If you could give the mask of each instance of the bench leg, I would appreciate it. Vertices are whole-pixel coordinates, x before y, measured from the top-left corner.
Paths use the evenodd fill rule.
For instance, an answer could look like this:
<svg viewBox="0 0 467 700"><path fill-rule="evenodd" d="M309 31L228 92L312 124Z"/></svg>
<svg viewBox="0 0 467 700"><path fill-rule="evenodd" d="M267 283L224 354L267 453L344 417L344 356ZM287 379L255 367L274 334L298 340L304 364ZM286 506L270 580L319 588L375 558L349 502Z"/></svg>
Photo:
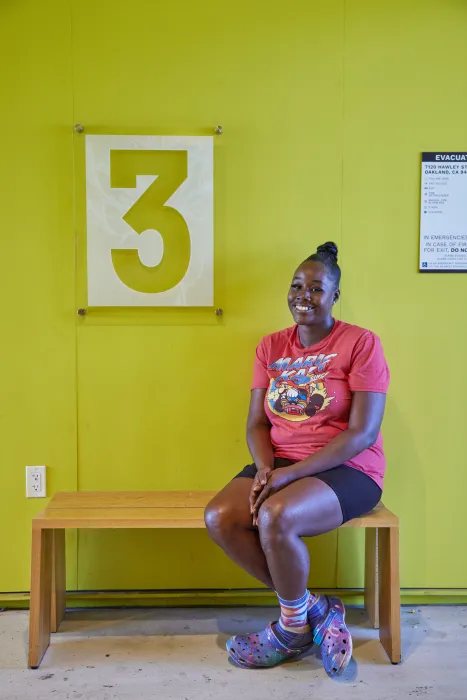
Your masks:
<svg viewBox="0 0 467 700"><path fill-rule="evenodd" d="M379 629L379 599L378 576L378 528L366 528L365 535L365 575L364 604L371 626L375 629Z"/></svg>
<svg viewBox="0 0 467 700"><path fill-rule="evenodd" d="M31 589L30 606L28 667L33 668L38 668L50 642L51 604L52 558L53 530L33 529L32 534L31 567Z"/></svg>
<svg viewBox="0 0 467 700"><path fill-rule="evenodd" d="M52 588L51 599L51 632L57 632L65 614L66 576L65 551L65 530L56 529L52 531L53 533L52 560L52 579L51 584Z"/></svg>
<svg viewBox="0 0 467 700"><path fill-rule="evenodd" d="M379 588L379 606L380 640L392 663L396 664L401 662L400 592L399 569L399 531L397 527L379 528L378 533Z"/></svg>

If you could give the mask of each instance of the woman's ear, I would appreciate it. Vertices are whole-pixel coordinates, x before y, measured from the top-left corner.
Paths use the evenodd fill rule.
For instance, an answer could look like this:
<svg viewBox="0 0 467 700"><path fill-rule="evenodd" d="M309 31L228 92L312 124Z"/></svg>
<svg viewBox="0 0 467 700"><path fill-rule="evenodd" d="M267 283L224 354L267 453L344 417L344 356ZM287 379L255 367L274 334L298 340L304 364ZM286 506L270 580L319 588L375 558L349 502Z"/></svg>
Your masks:
<svg viewBox="0 0 467 700"><path fill-rule="evenodd" d="M333 304L337 303L340 297L340 289L337 289L334 294L333 300Z"/></svg>

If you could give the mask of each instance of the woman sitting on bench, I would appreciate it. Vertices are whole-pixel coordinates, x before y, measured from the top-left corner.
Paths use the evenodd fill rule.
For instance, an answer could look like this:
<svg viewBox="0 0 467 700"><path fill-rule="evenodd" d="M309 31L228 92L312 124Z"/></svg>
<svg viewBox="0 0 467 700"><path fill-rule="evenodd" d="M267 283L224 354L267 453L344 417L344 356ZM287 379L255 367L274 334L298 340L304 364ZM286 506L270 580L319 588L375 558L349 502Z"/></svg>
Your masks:
<svg viewBox="0 0 467 700"><path fill-rule="evenodd" d="M337 246L327 242L300 265L294 275L288 296L288 304L296 325L263 338L257 348L247 428L247 441L254 463L244 468L208 505L205 516L209 534L232 560L265 585L277 592L281 609L280 620L258 633L233 636L226 645L234 664L246 668L271 667L307 652L314 643L321 646L323 663L329 675L340 675L349 663L352 653L352 640L345 623L344 605L340 599L310 593L307 589L310 565L307 547L301 538L326 533L374 508L381 498L385 463L380 431L389 381L389 373L379 338L371 332L332 318L332 308L339 298L340 269L337 263Z"/></svg>

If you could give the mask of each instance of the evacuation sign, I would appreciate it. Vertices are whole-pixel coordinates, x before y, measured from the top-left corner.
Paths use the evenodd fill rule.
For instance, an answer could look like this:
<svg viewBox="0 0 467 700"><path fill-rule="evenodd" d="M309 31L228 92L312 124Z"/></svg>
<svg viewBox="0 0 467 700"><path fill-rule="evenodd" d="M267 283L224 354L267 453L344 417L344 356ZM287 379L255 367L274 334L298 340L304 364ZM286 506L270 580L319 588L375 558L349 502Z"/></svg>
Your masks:
<svg viewBox="0 0 467 700"><path fill-rule="evenodd" d="M423 152L422 157L420 237L420 272L467 272L467 152Z"/></svg>

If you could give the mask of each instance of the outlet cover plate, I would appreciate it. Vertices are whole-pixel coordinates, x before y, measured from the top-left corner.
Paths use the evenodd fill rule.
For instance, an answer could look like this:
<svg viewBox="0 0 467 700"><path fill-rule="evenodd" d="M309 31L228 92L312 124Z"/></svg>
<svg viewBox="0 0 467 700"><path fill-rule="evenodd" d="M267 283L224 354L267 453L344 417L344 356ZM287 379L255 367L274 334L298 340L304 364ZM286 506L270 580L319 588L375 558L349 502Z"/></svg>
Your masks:
<svg viewBox="0 0 467 700"><path fill-rule="evenodd" d="M46 466L26 466L26 498L46 498Z"/></svg>

